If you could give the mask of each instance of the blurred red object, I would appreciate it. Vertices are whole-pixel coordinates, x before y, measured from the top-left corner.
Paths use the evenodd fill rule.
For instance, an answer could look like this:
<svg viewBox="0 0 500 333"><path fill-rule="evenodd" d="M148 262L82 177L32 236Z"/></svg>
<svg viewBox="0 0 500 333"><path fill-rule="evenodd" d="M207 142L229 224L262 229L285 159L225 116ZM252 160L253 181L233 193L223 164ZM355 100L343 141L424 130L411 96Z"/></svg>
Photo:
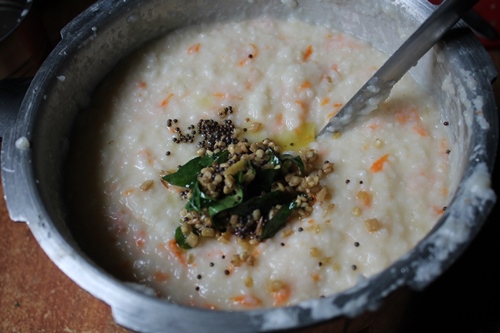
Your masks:
<svg viewBox="0 0 500 333"><path fill-rule="evenodd" d="M473 10L478 14L496 30L500 36L500 0L480 0ZM479 39L484 46L489 49L493 49L500 48L500 37L495 40L489 40L478 36ZM429 0L429 2L436 5L442 3L442 0Z"/></svg>

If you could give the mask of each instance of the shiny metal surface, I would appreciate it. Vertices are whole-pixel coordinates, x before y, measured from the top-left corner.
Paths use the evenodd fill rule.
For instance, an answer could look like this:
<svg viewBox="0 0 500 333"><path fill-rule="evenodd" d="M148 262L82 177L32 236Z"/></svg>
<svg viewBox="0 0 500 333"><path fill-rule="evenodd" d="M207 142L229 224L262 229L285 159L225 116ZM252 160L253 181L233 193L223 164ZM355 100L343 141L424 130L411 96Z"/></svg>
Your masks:
<svg viewBox="0 0 500 333"><path fill-rule="evenodd" d="M412 66L457 23L463 15L475 5L478 0L447 0L435 10L401 46L396 51L383 65L341 109L336 115L332 117L322 130L318 134L318 136L328 133L332 134L343 130L355 119L360 116L366 116L379 107L389 96L393 86L410 70Z"/></svg>
<svg viewBox="0 0 500 333"><path fill-rule="evenodd" d="M432 232L409 253L378 275L358 282L353 288L339 294L284 308L235 312L206 310L172 304L148 295L142 289L119 280L93 263L74 241L68 227L72 223L66 219L62 178L65 155L70 146L69 138L75 116L87 103L95 86L120 59L147 41L176 28L192 23L266 15L281 17L295 16L300 19L310 20L352 33L371 42L381 49L391 54L431 12L432 6L425 1L401 0L370 1L366 0L298 1L240 0L196 1L168 0L103 0L92 6L62 31L63 40L54 50L35 77L22 104L16 124L4 134L2 148L2 182L11 219L27 222L37 241L54 263L82 288L111 306L115 320L121 325L140 332L253 332L297 328L345 317L355 317L368 310L376 308L397 290L407 286L416 290L424 288L453 263L480 229L495 200L495 196L488 186L488 178L495 159L498 137L497 115L490 84L496 74L491 62L475 37L459 28L440 44L411 71L417 80L434 92L443 91L443 82L448 82L448 90L457 94L439 93L437 97L443 108L443 119L456 119L450 126L453 140L459 148L453 163L457 182L452 202ZM27 138L30 147L17 145L19 138Z"/></svg>

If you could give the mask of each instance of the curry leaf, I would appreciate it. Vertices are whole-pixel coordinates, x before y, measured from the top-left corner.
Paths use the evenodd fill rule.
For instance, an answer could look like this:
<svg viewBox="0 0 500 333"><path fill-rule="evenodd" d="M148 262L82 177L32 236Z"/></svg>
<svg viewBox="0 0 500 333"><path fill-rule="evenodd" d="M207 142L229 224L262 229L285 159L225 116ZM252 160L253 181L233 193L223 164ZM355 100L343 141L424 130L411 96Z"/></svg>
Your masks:
<svg viewBox="0 0 500 333"><path fill-rule="evenodd" d="M305 175L305 169L304 165L300 156L295 156L288 154L283 154L281 157L281 161L284 174L289 173L289 169L291 168L292 164L297 166L299 169L301 173L301 175Z"/></svg>
<svg viewBox="0 0 500 333"><path fill-rule="evenodd" d="M210 204L216 200L212 198L203 192L200 188L200 186L198 182L196 182L192 191L191 197L189 198L187 203L185 207L187 211L194 211L201 212L202 209L210 206Z"/></svg>
<svg viewBox="0 0 500 333"><path fill-rule="evenodd" d="M176 172L163 176L163 180L164 180L173 185L182 187L191 188L197 183L197 178L202 169L211 165L214 163L223 163L227 161L228 156L229 152L226 150L219 153L210 156L206 155L202 157L197 157L189 161L178 169Z"/></svg>
<svg viewBox="0 0 500 333"><path fill-rule="evenodd" d="M272 219L267 222L263 227L261 235L259 236L259 240L262 240L273 237L277 232L283 228L292 212L298 206L295 200L293 198L292 201L287 204L281 206Z"/></svg>
<svg viewBox="0 0 500 333"><path fill-rule="evenodd" d="M281 162L279 158L274 152L272 149L268 149L267 151L269 155L269 163L270 163L275 166L280 164Z"/></svg>
<svg viewBox="0 0 500 333"><path fill-rule="evenodd" d="M239 204L243 201L243 192L240 186L239 185L235 193L231 195L228 195L219 200L212 202L212 204L208 207L209 211L209 215L212 217L219 213L223 211L234 207Z"/></svg>
<svg viewBox="0 0 500 333"><path fill-rule="evenodd" d="M256 174L254 181L255 186L253 187L258 187L256 191L258 195L261 192L268 192L271 190L272 184L278 177L282 172L282 170L280 169L259 169Z"/></svg>
<svg viewBox="0 0 500 333"><path fill-rule="evenodd" d="M176 242L179 246L180 247L184 249L191 249L191 247L190 245L186 243L186 238L187 238L182 231L182 230L180 226L176 228L175 233L175 240Z"/></svg>

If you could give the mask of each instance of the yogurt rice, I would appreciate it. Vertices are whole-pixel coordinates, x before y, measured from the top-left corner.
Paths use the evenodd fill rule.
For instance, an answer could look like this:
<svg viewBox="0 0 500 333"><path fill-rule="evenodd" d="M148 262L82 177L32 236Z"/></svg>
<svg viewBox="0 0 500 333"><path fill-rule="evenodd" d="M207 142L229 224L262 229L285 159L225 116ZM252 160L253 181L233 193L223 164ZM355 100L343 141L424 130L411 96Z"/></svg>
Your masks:
<svg viewBox="0 0 500 333"><path fill-rule="evenodd" d="M289 305L341 291L354 285L361 276L367 277L381 271L409 250L426 235L446 208L449 196L447 123L429 94L408 76L395 86L389 99L368 118L359 120L340 134L315 139L315 135L381 65L387 57L366 43L346 34L295 20L283 21L261 18L247 21L195 26L174 32L145 46L119 66L100 86L89 108L81 113L77 123L69 161L67 183L76 237L90 256L109 271L126 280L138 282L152 288L157 295L176 303L213 309L245 309ZM161 176L174 172L199 154L198 138L193 127L202 119L229 120L235 125L239 137L255 143L269 138L278 144L280 151L295 155L317 152L319 161L333 164L333 170L320 178L320 184L327 194L314 201L309 215L291 218L273 237L259 242L230 235L201 237L197 245L187 250L180 247L175 237L186 202L182 197L182 188L166 183Z"/></svg>

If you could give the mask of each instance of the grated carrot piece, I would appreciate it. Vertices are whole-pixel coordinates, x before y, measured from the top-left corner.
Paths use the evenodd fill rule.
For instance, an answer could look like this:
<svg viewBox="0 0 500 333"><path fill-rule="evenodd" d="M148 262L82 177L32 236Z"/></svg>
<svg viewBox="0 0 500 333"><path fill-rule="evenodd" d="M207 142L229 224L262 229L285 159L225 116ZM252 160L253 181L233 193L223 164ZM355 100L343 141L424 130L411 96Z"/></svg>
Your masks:
<svg viewBox="0 0 500 333"><path fill-rule="evenodd" d="M218 98L223 99L227 97L227 94L225 93L220 92L217 92L213 93L213 95L214 96Z"/></svg>
<svg viewBox="0 0 500 333"><path fill-rule="evenodd" d="M215 305L208 303L207 303L202 306L205 308L211 310L218 310L218 307Z"/></svg>
<svg viewBox="0 0 500 333"><path fill-rule="evenodd" d="M241 305L248 308L253 308L257 307L262 304L261 300L255 296L248 294L243 294L241 295L235 296L231 298L230 299L231 302Z"/></svg>
<svg viewBox="0 0 500 333"><path fill-rule="evenodd" d="M162 107L166 107L168 104L170 100L174 95L175 94L171 93L162 101L161 106Z"/></svg>
<svg viewBox="0 0 500 333"><path fill-rule="evenodd" d="M182 265L187 266L187 262L183 255L183 250L180 248L175 240L176 239L171 239L168 243L168 247L170 251L175 257Z"/></svg>
<svg viewBox="0 0 500 333"><path fill-rule="evenodd" d="M447 197L449 195L449 191L448 187L444 187L441 192L441 193L443 197Z"/></svg>
<svg viewBox="0 0 500 333"><path fill-rule="evenodd" d="M300 100L295 100L295 104L301 107L304 107L304 103Z"/></svg>
<svg viewBox="0 0 500 333"><path fill-rule="evenodd" d="M442 215L444 212L444 208L442 207L433 206L433 208L436 214L438 215Z"/></svg>
<svg viewBox="0 0 500 333"><path fill-rule="evenodd" d="M389 154L386 154L373 163L370 169L371 172L376 173L380 172L383 168L389 157Z"/></svg>
<svg viewBox="0 0 500 333"><path fill-rule="evenodd" d="M279 113L276 118L276 122L277 126L281 126L283 125L284 117L282 113Z"/></svg>
<svg viewBox="0 0 500 333"><path fill-rule="evenodd" d="M327 97L326 97L321 101L320 105L323 106L327 105L330 101L331 100Z"/></svg>
<svg viewBox="0 0 500 333"><path fill-rule="evenodd" d="M338 110L336 111L331 112L327 115L327 119L330 119L335 116L338 112Z"/></svg>
<svg viewBox="0 0 500 333"><path fill-rule="evenodd" d="M153 165L155 161L155 159L153 155L149 149L141 149L138 153L139 156L144 157L149 165Z"/></svg>
<svg viewBox="0 0 500 333"><path fill-rule="evenodd" d="M202 44L198 43L196 44L195 44L189 47L187 53L190 54L196 53L199 52L201 45Z"/></svg>
<svg viewBox="0 0 500 333"><path fill-rule="evenodd" d="M258 47L254 44L253 43L249 43L249 44L252 48L253 49L252 58L253 59L259 55L259 51Z"/></svg>
<svg viewBox="0 0 500 333"><path fill-rule="evenodd" d="M311 87L311 85L310 81L307 80L303 82L299 88L299 90L302 90L307 89Z"/></svg>
<svg viewBox="0 0 500 333"><path fill-rule="evenodd" d="M291 295L291 291L289 286L285 284L283 287L273 293L274 302L273 303L274 306L280 306L285 305L288 301Z"/></svg>
<svg viewBox="0 0 500 333"><path fill-rule="evenodd" d="M320 279L320 277L318 273L315 273L311 275L312 278L314 282L318 282Z"/></svg>
<svg viewBox="0 0 500 333"><path fill-rule="evenodd" d="M139 83L139 87L143 89L145 89L147 87L147 83L143 81L140 81Z"/></svg>
<svg viewBox="0 0 500 333"><path fill-rule="evenodd" d="M340 110L340 109L343 105L343 103L334 103L333 106L335 109L334 111L330 112L327 116L328 119L330 119L336 115Z"/></svg>
<svg viewBox="0 0 500 333"><path fill-rule="evenodd" d="M169 279L169 275L167 273L160 271L156 271L154 274L154 280L158 282L163 282L168 280Z"/></svg>
<svg viewBox="0 0 500 333"><path fill-rule="evenodd" d="M312 45L309 45L305 51L303 55L303 61L308 61L310 58L313 52L313 49Z"/></svg>
<svg viewBox="0 0 500 333"><path fill-rule="evenodd" d="M428 135L426 130L423 127L416 125L412 128L421 136L424 137Z"/></svg>
<svg viewBox="0 0 500 333"><path fill-rule="evenodd" d="M134 188L130 188L130 189L125 190L123 194L123 196L127 196L131 195L134 191Z"/></svg>
<svg viewBox="0 0 500 333"><path fill-rule="evenodd" d="M251 53L239 62L239 66L242 66L246 64L249 60L254 59L258 56L259 52L259 51L258 47L254 44L253 43L249 43L249 46L254 50Z"/></svg>

